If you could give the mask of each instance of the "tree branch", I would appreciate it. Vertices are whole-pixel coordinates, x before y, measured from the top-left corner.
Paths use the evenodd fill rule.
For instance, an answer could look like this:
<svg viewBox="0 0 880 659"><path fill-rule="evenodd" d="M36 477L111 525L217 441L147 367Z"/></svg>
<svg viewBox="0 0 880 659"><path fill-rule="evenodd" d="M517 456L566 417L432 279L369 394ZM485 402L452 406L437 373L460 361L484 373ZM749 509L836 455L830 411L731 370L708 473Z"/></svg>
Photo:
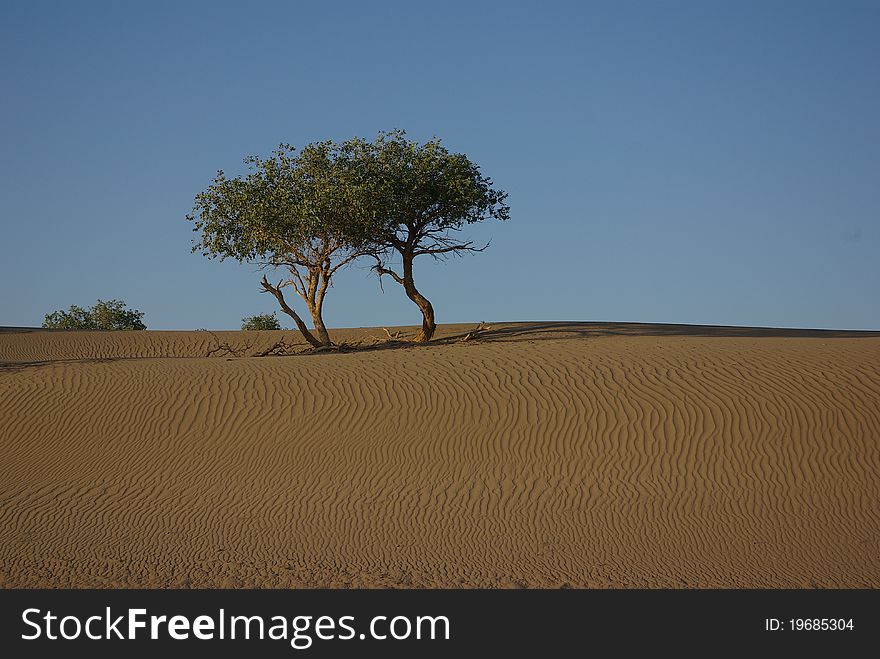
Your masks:
<svg viewBox="0 0 880 659"><path fill-rule="evenodd" d="M300 297L307 301L308 300L306 287L298 270L296 267L290 267L289 269L291 273L295 278L290 280L289 282ZM279 290L281 286L279 282Z"/></svg>
<svg viewBox="0 0 880 659"><path fill-rule="evenodd" d="M371 255L369 252L363 251L353 253L349 256L336 265L331 267L329 270L328 275L334 274L338 269L359 258L363 256Z"/></svg>
<svg viewBox="0 0 880 659"><path fill-rule="evenodd" d="M373 255L376 260L376 264L371 268L374 271L378 274L380 278L384 275L388 275L392 277L395 281L401 285L404 285L404 280L397 273L392 270L384 268L381 261L377 256Z"/></svg>
<svg viewBox="0 0 880 659"><path fill-rule="evenodd" d="M479 248L473 247L473 242L468 242L461 244L441 247L439 243L435 243L431 246L417 250L413 253L413 257L427 254L437 257L436 256L449 253L466 251L471 252L481 252L488 248L490 244L488 241L483 247Z"/></svg>

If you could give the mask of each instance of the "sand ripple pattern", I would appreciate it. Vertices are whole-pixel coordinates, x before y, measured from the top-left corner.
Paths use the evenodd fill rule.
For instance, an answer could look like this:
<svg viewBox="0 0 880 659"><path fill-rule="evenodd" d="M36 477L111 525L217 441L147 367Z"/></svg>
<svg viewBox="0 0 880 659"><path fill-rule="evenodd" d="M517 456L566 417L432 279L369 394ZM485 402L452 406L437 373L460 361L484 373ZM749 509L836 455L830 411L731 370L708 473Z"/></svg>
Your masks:
<svg viewBox="0 0 880 659"><path fill-rule="evenodd" d="M199 333L94 334L85 347L41 345L39 332L0 336L0 358L19 361L23 367L0 369L0 585L8 587L291 587L880 587L880 339L873 337L784 337L618 333L593 336L561 331L503 333L487 340L443 343L422 348L289 357L205 358Z"/></svg>

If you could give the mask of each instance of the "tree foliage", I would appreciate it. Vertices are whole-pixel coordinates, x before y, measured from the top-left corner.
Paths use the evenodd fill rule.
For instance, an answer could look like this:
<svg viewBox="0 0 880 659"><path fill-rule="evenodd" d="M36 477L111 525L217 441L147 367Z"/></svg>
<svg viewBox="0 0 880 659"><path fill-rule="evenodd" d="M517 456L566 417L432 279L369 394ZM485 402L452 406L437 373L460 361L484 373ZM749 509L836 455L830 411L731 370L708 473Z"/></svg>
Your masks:
<svg viewBox="0 0 880 659"><path fill-rule="evenodd" d="M251 170L246 176L227 178L221 170L206 190L196 196L193 212L187 218L194 223L194 231L200 234L193 248L207 257L252 262L268 268L284 268L288 277L273 285L263 276L262 288L276 297L283 311L291 316L307 340L315 347L331 343L322 319L324 299L335 272L364 253L365 232L358 229L353 218L363 216L358 206L364 198L362 180L352 166L350 148L327 141L308 145L298 152L291 146L282 143L267 160L254 156L245 159ZM312 335L299 315L285 300L282 289L289 286L304 300L311 314L317 336Z"/></svg>
<svg viewBox="0 0 880 659"><path fill-rule="evenodd" d="M255 156L245 159L251 171L246 175L228 179L221 170L207 189L196 197L193 211L188 217L199 236L192 249L208 257L258 263L265 268L285 268L288 277L273 285L264 274L261 284L264 290L273 294L284 312L291 316L306 339L315 347L331 343L322 318L323 301L336 271L361 256L371 256L380 277L387 275L402 286L407 296L420 308L424 319L417 341L429 341L436 328L433 305L416 289L412 265L417 256L443 257L484 250L458 234L467 225L488 219L509 220L506 192L494 188L491 180L464 154L449 152L436 137L423 144L407 139L404 131L381 132L372 143L357 137L338 144L331 141L313 143L298 151L282 143L267 160ZM291 287L305 302L314 323L316 338L283 296L284 287ZM401 270L394 270L391 263L399 259Z"/></svg>
<svg viewBox="0 0 880 659"><path fill-rule="evenodd" d="M354 147L361 174L369 185L369 211L361 226L366 227L376 264L373 269L381 276L387 275L403 287L407 296L422 310L423 322L417 341L429 341L436 328L433 305L416 289L413 272L413 262L416 257L428 255L437 258L484 250L488 245L476 248L472 241L462 239L458 234L467 225L492 218L504 221L510 218L506 192L493 188L493 182L464 154L452 153L436 138L422 144L407 139L405 132L399 130L380 134L371 144L359 139ZM400 257L401 268L399 272L389 268L389 259Z"/></svg>
<svg viewBox="0 0 880 659"><path fill-rule="evenodd" d="M241 330L280 330L281 326L274 312L270 314L261 314L242 318Z"/></svg>
<svg viewBox="0 0 880 659"><path fill-rule="evenodd" d="M127 309L125 303L120 300L103 301L99 299L91 308L85 309L76 305L71 305L67 311L56 311L45 316L42 326L49 329L95 330L145 330L146 327L142 321L144 313L137 310Z"/></svg>

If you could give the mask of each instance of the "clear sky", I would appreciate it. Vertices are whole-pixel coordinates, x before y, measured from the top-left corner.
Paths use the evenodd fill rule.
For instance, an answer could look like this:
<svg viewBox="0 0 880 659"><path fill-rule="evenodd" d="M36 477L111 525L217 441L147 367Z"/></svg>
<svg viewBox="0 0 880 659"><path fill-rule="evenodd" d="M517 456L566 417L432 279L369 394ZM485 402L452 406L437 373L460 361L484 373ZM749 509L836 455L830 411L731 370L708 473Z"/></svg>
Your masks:
<svg viewBox="0 0 880 659"><path fill-rule="evenodd" d="M880 2L831 1L697 2L234 2L0 2L0 325L39 325L46 311L117 297L146 312L145 323L153 329L238 328L243 316L276 309L273 298L259 292L255 267L191 254L191 228L184 218L217 169L240 174L246 154L266 155L277 144L375 135L379 129L405 128L415 140L438 135L451 150L465 152L510 195L511 221L485 223L468 235L493 241L489 251L444 263L416 262L417 285L436 306L438 322L522 320L598 320L879 329L880 311ZM325 319L330 327L417 324L420 312L390 280L382 293L365 265L342 273L326 301Z"/></svg>

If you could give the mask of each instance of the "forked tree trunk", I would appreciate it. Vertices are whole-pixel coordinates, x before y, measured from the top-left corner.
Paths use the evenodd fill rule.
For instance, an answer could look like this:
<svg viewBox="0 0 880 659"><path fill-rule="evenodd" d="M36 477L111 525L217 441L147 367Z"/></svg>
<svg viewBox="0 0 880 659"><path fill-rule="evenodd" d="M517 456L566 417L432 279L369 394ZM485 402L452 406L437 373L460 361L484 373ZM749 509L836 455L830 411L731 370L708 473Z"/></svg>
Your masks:
<svg viewBox="0 0 880 659"><path fill-rule="evenodd" d="M261 284L265 290L272 293L276 298L283 311L293 319L298 329L309 344L316 348L331 344L328 337L322 322L319 331L323 329L323 338L327 342L323 342L312 334L302 319L285 301L282 291L278 288L271 285L264 276Z"/></svg>
<svg viewBox="0 0 880 659"><path fill-rule="evenodd" d="M407 297L417 305L421 311L423 316L422 328L419 334L413 339L417 342L429 342L435 333L436 327L434 311L433 307L430 301L421 294L415 287L413 276L413 257L405 254L403 256L403 279L402 283Z"/></svg>
<svg viewBox="0 0 880 659"><path fill-rule="evenodd" d="M322 315L323 303L326 292L330 284L331 273L329 263L310 269L309 278L309 286L305 300L310 312L317 335L323 346L329 346L333 345L323 321Z"/></svg>
<svg viewBox="0 0 880 659"><path fill-rule="evenodd" d="M285 313L292 317L298 329L309 344L317 348L329 344L329 338L324 342L321 338L317 338L313 335L299 315L291 308L284 303L282 303L282 308ZM326 330L324 330L324 337L326 337Z"/></svg>

